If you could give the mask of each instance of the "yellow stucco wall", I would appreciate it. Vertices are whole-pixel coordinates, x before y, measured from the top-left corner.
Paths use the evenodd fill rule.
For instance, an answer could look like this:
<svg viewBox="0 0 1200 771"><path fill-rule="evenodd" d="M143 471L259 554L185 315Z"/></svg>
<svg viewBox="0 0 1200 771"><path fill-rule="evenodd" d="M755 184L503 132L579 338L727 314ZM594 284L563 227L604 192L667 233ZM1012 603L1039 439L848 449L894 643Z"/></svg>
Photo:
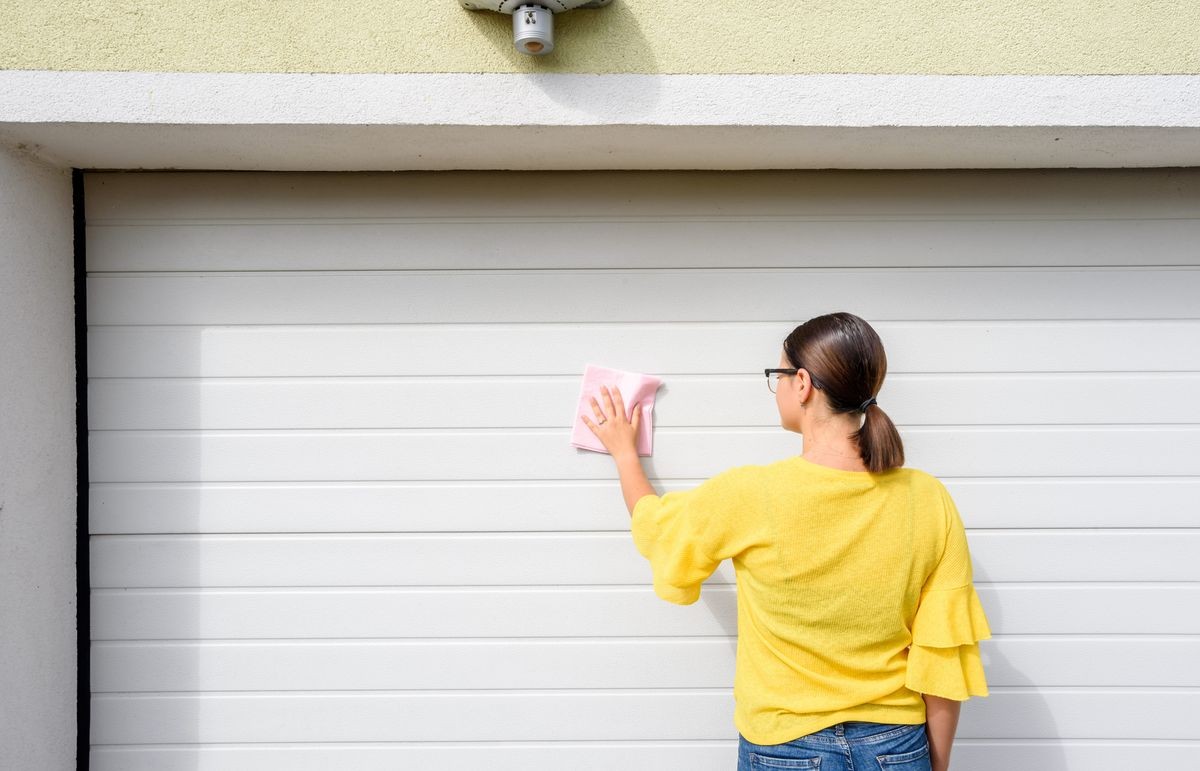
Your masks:
<svg viewBox="0 0 1200 771"><path fill-rule="evenodd" d="M557 51L546 57L522 56L511 47L511 17L462 9L456 0L0 0L0 69L237 72L504 72L1053 74L1200 74L1200 0L1189 0L755 0L716 3L697 0L616 0L605 9L579 10L555 17Z"/></svg>

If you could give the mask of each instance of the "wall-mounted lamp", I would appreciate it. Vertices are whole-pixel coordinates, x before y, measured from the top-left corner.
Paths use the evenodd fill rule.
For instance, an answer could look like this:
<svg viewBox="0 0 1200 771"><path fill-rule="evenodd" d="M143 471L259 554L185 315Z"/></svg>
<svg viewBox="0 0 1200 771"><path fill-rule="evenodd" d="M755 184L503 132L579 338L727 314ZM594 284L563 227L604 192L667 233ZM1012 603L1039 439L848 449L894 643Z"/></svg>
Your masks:
<svg viewBox="0 0 1200 771"><path fill-rule="evenodd" d="M486 10L512 15L515 48L522 53L534 55L546 55L554 49L553 30L553 14L580 8L598 8L610 4L613 0L458 0L463 8L470 10Z"/></svg>

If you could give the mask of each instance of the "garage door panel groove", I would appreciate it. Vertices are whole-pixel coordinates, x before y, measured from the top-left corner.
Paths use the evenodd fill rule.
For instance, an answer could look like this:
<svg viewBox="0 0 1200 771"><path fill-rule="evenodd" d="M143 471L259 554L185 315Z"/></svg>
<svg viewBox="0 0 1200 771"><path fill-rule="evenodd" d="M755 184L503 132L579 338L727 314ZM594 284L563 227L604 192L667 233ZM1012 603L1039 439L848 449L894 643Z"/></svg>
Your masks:
<svg viewBox="0 0 1200 771"><path fill-rule="evenodd" d="M95 326L88 331L88 377L453 376L579 376L587 360L655 375L749 374L777 362L782 341L798 321L780 322L641 324L451 324L175 327ZM871 322L887 347L889 373L1200 372L1200 321Z"/></svg>
<svg viewBox="0 0 1200 771"><path fill-rule="evenodd" d="M91 583L93 587L283 586L510 585L592 585L645 583L650 579L648 566L626 533L494 534L376 534L354 535L315 534L243 535L119 535L91 537ZM1200 563L1190 559L1200 552L1200 528L1188 530L1052 531L973 531L969 536L977 581L1200 581ZM723 562L710 581L732 584L735 576L730 562Z"/></svg>
<svg viewBox="0 0 1200 771"><path fill-rule="evenodd" d="M95 380L89 384L89 428L94 430L173 429L485 428L504 424L525 428L565 427L570 418L561 405L571 405L578 395L579 377L504 378L459 376L450 378L324 379L297 378L200 380L127 378ZM1090 423L1103 414L1105 423L1200 423L1200 399L1179 401L1179 393L1200 393L1200 373L1145 374L1117 373L923 375L891 374L878 397L895 423L907 425L1002 425L1013 421L1006 401L1024 404L1020 420L1026 424L1056 425ZM764 393L762 375L736 376L674 376L655 404L654 423L659 428L706 426L737 427L777 426L779 417L773 401L749 398ZM448 402L458 406L453 410L441 409Z"/></svg>
<svg viewBox="0 0 1200 771"><path fill-rule="evenodd" d="M195 696L111 695L93 696L92 740L97 743L281 741L431 741L519 739L720 739L728 736L733 706L732 692L686 689L674 692L551 692L396 694L207 694ZM1118 731L1131 738L1200 739L1200 725L1190 717L1200 710L1200 692L1195 689L1042 689L998 689L963 712L957 735L968 738L1108 738Z"/></svg>
<svg viewBox="0 0 1200 771"><path fill-rule="evenodd" d="M92 640L380 638L477 637L580 637L642 635L728 636L736 634L736 590L732 584L706 584L696 605L679 607L659 600L650 586L606 587L409 588L173 589L100 588L92 592ZM1200 634L1200 614L1179 612L1181 608L1200 607L1200 584L1131 583L1122 585L1064 584L979 584L978 593L997 634Z"/></svg>
<svg viewBox="0 0 1200 771"><path fill-rule="evenodd" d="M604 531L627 532L629 521L616 480L552 481L506 480L494 482L316 483L310 481L282 483L92 483L89 500L91 534L192 532L211 533L243 532ZM968 528L1140 527L1200 527L1200 511L1193 503L1200 498L1200 477L1003 479L942 477ZM693 489L703 479L656 478L653 483L660 492Z"/></svg>
<svg viewBox="0 0 1200 771"><path fill-rule="evenodd" d="M615 473L609 456L571 447L567 429L535 429L370 431L204 432L116 431L92 432L88 439L90 477L97 482L140 482L498 480L530 478L611 479ZM1038 426L903 428L907 464L938 476L1195 476L1200 455L1200 426L1166 426L1042 427ZM795 436L775 429L705 429L656 429L654 455L644 462L649 477L708 477L735 465L776 463L799 453Z"/></svg>
<svg viewBox="0 0 1200 771"><path fill-rule="evenodd" d="M87 279L91 323L98 325L423 323L436 318L439 323L620 322L754 322L794 316L798 297L855 297L856 311L865 318L894 320L934 312L942 319L1049 320L1091 318L1102 307L1108 319L1188 319L1197 317L1196 297L1200 295L1200 269L1183 266L1175 268L1041 269L933 269L909 267L890 270L747 270L531 271L298 274L269 273L91 276ZM1132 283L1142 289L1134 295L1127 290Z"/></svg>
<svg viewBox="0 0 1200 771"><path fill-rule="evenodd" d="M91 654L95 675L91 684L92 693L232 691L527 689L552 688L723 688L733 681L736 637L625 640L565 639L508 641L494 640L257 642L93 643ZM991 687L1020 686L1033 682L1046 686L1151 686L1200 687L1200 672L1190 663L1200 658L1200 635L1189 638L997 638L982 647Z"/></svg>
<svg viewBox="0 0 1200 771"><path fill-rule="evenodd" d="M209 172L91 173L85 176L87 222L135 219L277 218L430 216L438 217L530 215L593 216L598 212L638 215L729 215L918 216L932 211L979 216L1071 216L1101 219L1114 216L1163 218L1195 216L1200 197L1200 176L1193 169L1114 169L862 170L835 172L820 170L684 171L662 170L521 171L515 174L493 171L428 171L332 173Z"/></svg>
<svg viewBox="0 0 1200 771"><path fill-rule="evenodd" d="M95 745L91 757L93 771L226 771L279 766L294 771L323 771L345 763L360 771L393 771L397 768L436 768L442 771L518 771L559 765L582 771L609 771L615 767L629 771L654 771L674 767L697 771L726 771L736 765L737 739L718 741L656 741L552 742L362 743L267 743L137 746ZM1184 768L1200 751L1200 742L1131 740L994 740L959 738L954 743L955 762L974 771L1010 771L1016 768L1067 771L1125 771L1143 764L1149 768Z"/></svg>

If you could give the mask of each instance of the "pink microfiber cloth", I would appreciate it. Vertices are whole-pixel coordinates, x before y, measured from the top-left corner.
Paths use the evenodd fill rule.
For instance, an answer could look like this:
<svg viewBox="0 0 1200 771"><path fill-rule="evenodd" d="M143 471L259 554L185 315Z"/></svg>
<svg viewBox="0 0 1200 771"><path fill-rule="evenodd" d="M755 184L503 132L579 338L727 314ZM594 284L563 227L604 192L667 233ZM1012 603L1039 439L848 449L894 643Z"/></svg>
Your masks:
<svg viewBox="0 0 1200 771"><path fill-rule="evenodd" d="M647 456L652 455L653 422L652 415L656 392L663 381L659 378L648 375L624 371L587 364L584 373L571 436L571 444L579 448L607 453L604 445L580 417L585 414L594 424L597 419L591 406L590 397L595 397L602 410L607 410L601 389L602 385L608 386L610 392L619 390L627 412L627 419L631 420L635 402L642 411L636 445L638 455Z"/></svg>

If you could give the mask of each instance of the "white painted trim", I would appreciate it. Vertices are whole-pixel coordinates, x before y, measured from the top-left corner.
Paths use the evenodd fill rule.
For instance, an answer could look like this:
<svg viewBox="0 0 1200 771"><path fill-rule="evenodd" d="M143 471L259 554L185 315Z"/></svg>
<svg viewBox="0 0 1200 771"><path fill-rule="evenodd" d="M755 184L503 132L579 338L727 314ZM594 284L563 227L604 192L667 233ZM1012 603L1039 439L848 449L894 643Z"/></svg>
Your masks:
<svg viewBox="0 0 1200 771"><path fill-rule="evenodd" d="M667 126L928 126L933 127L1062 126L1200 127L1200 75L1052 76L878 75L850 74L784 75L598 74L324 74L1 71L0 76L0 120L5 123L111 123L193 125L331 125L586 126L628 124Z"/></svg>
<svg viewBox="0 0 1200 771"><path fill-rule="evenodd" d="M1200 166L1200 76L641 75L523 74L250 74L0 71L0 142L35 153L55 165L94 169L366 170L817 169L1024 168Z"/></svg>

